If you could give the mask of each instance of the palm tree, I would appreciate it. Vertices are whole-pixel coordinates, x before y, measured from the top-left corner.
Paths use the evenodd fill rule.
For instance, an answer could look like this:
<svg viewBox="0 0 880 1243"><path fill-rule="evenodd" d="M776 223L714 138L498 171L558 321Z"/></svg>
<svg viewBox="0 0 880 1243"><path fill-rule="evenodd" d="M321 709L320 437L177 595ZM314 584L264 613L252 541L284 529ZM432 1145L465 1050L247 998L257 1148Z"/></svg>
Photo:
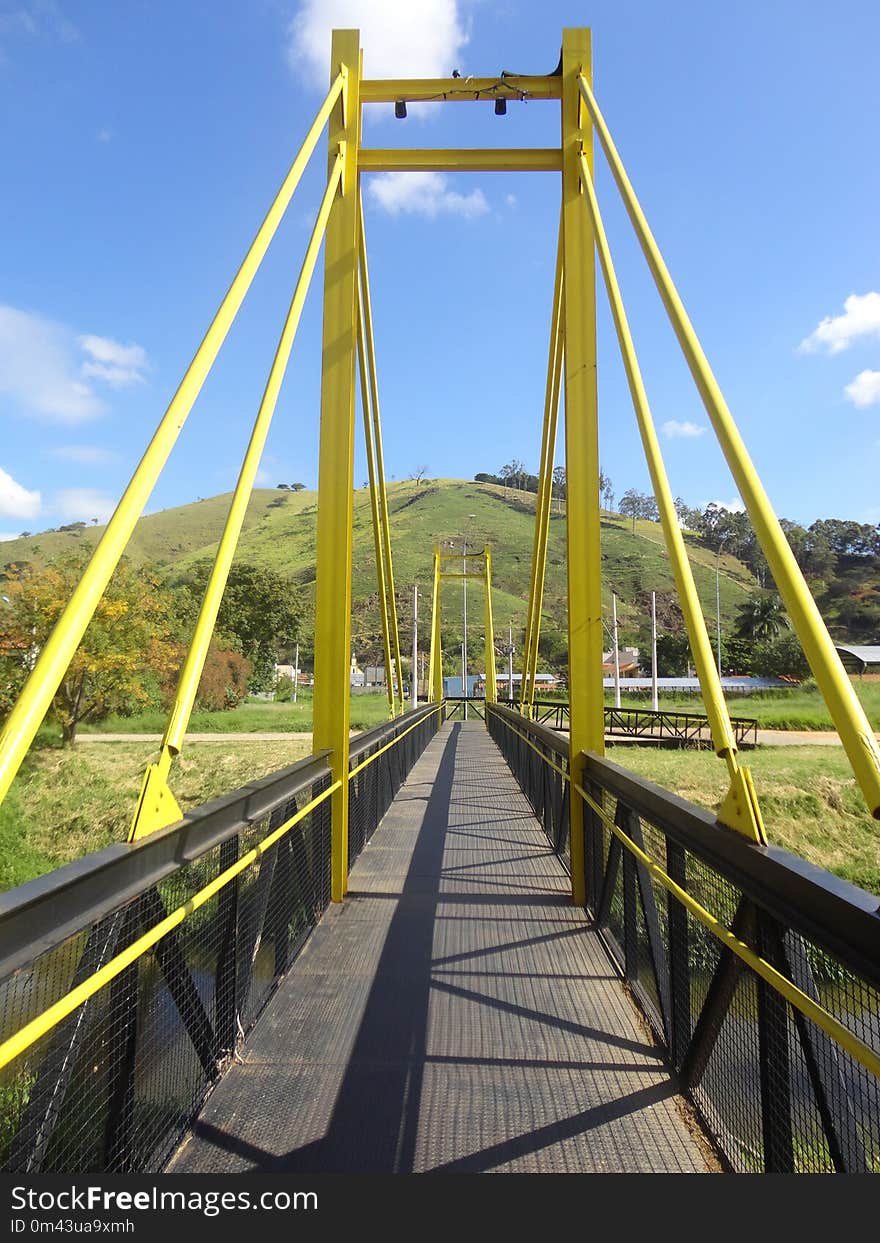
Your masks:
<svg viewBox="0 0 880 1243"><path fill-rule="evenodd" d="M739 639L762 640L776 637L782 630L790 628L790 623L785 613L780 597L776 593L753 597L738 607L735 634Z"/></svg>

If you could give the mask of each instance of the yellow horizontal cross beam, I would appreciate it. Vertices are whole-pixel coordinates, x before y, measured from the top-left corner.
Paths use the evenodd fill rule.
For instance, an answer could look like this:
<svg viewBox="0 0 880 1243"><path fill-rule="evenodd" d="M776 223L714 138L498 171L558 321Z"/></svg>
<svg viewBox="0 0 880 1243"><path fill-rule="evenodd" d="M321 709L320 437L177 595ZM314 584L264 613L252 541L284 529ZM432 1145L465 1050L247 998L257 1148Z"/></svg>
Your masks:
<svg viewBox="0 0 880 1243"><path fill-rule="evenodd" d="M362 172L438 171L509 172L562 172L561 150L555 148L443 149L381 149L361 148L358 155L358 169Z"/></svg>
<svg viewBox="0 0 880 1243"><path fill-rule="evenodd" d="M557 76L523 76L507 75L503 77L483 77L420 79L367 79L360 82L360 102L365 103L408 101L428 101L471 102L481 99L485 101L497 98L538 100L561 99L561 78Z"/></svg>

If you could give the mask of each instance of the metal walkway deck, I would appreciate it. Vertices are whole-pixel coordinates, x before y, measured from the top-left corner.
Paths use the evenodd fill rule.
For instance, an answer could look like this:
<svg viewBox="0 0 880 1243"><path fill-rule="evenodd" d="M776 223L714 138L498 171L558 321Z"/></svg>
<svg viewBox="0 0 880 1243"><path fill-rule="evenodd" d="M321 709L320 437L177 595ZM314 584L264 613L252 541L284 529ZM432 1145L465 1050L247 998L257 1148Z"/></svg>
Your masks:
<svg viewBox="0 0 880 1243"><path fill-rule="evenodd" d="M247 1041L243 1063L228 1070L168 1167L169 1172L295 1171L300 1172L702 1172L708 1168L704 1148L689 1127L666 1071L582 912L570 906L567 878L483 723L445 725L417 763L392 808L353 868L346 903L327 912Z"/></svg>

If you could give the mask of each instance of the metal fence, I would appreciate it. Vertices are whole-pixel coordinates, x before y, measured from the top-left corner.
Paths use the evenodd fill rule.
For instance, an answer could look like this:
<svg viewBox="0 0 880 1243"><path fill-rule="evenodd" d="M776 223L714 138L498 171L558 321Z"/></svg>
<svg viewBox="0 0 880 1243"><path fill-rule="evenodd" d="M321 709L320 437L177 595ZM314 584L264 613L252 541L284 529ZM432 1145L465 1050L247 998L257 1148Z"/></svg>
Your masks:
<svg viewBox="0 0 880 1243"><path fill-rule="evenodd" d="M8 1172L150 1172L160 1169L283 977L330 900L330 794L334 788L325 752L187 813L182 823L133 843L113 845L0 897L0 1164ZM372 833L437 723L437 708L412 712L351 742L351 858Z"/></svg>
<svg viewBox="0 0 880 1243"><path fill-rule="evenodd" d="M718 824L709 813L593 754L584 755L584 784L568 796L584 798L587 905L604 945L731 1169L746 1172L880 1172L880 915L878 899L776 847L760 847ZM490 729L539 818L546 803L548 782L568 781L564 741L506 708L490 709ZM557 838L560 828L544 823L550 837Z"/></svg>
<svg viewBox="0 0 880 1243"><path fill-rule="evenodd" d="M610 741L616 738L635 738L647 743L657 743L668 746L709 748L713 745L708 718L706 714L643 708L618 708L607 706L603 710L605 735ZM569 718L569 703L561 700L535 700L533 720L540 724L547 724L557 731L567 730ZM730 722L739 748L748 748L757 745L758 720L749 718L731 718ZM519 708L519 700L500 700L504 706Z"/></svg>
<svg viewBox="0 0 880 1243"><path fill-rule="evenodd" d="M443 715L443 708L436 703L411 710L396 720L376 727L352 740L349 758L349 865L350 867L379 824L416 761L438 729Z"/></svg>

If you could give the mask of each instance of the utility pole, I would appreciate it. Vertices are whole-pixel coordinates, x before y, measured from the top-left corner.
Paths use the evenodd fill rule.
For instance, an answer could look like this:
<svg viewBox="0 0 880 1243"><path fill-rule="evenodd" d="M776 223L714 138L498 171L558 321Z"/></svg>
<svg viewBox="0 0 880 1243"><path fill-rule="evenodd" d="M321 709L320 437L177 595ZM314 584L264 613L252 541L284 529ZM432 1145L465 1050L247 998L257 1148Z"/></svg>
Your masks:
<svg viewBox="0 0 880 1243"><path fill-rule="evenodd" d="M620 683L619 657L618 634L617 607L616 594L612 594L613 618L613 653L614 673L615 707L619 709L621 706Z"/></svg>
<svg viewBox="0 0 880 1243"><path fill-rule="evenodd" d="M651 596L652 651L652 710L659 711L657 671L657 644L656 621L656 596L653 590Z"/></svg>
<svg viewBox="0 0 880 1243"><path fill-rule="evenodd" d="M414 583L413 594L413 629L412 652L412 706L415 710L418 705L418 646L417 637L418 615L418 586Z"/></svg>
<svg viewBox="0 0 880 1243"><path fill-rule="evenodd" d="M295 647L295 651L293 697L293 702L297 703L299 663L299 645L297 641Z"/></svg>

